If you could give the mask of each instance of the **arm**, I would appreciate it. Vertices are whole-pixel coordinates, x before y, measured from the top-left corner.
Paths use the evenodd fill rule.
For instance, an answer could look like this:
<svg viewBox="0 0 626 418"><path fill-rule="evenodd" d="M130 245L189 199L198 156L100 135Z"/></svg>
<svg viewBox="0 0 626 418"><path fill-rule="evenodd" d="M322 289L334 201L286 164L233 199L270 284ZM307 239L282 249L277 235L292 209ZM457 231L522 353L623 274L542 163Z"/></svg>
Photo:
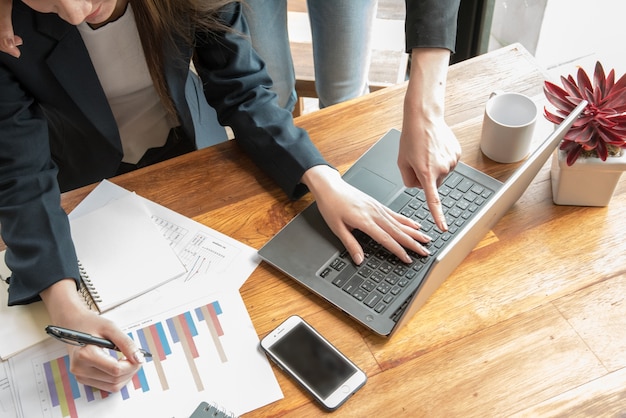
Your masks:
<svg viewBox="0 0 626 418"><path fill-rule="evenodd" d="M429 208L440 230L447 230L447 225L442 211L440 198L437 189L449 171L453 170L461 156L461 149L457 139L444 120L445 93L447 73L450 54L454 49L459 0L407 0L406 33L406 49L411 55L411 67L408 86L404 103L403 125L398 163L405 185L412 187L422 187L425 192Z"/></svg>
<svg viewBox="0 0 626 418"><path fill-rule="evenodd" d="M49 313L53 324L72 329L78 330L103 337L113 341L125 357L119 360L113 357L107 352L95 346L88 346L82 347L67 345L72 372L80 383L88 385L110 392L117 392L131 379L141 366L144 360L135 343L112 322L87 309L85 304L77 292L74 280L66 279L55 283L41 292L41 297Z"/></svg>
<svg viewBox="0 0 626 418"><path fill-rule="evenodd" d="M94 347L67 347L71 360L71 369L81 383L89 384L107 391L118 391L132 376L139 367L138 360L135 356L136 348L131 339L109 321L89 310L77 292L78 268L67 217L60 204L60 193L57 181L57 171L51 157L46 120L41 109L31 93L22 87L15 75L18 70L11 70L9 63L20 63L9 56L1 56L0 61L0 147L0 232L7 246L6 261L12 273L9 295L9 304L25 304L41 298L44 302L53 324L88 332L112 340L129 360L116 360Z"/></svg>
<svg viewBox="0 0 626 418"><path fill-rule="evenodd" d="M21 37L14 35L12 23L11 19L12 3L13 0L0 0L0 50L17 58L20 56L20 51L17 47L23 44Z"/></svg>
<svg viewBox="0 0 626 418"><path fill-rule="evenodd" d="M275 94L266 87L270 82L263 63L252 49L249 42L241 34L247 34L247 28L238 10L234 10L224 18L234 30L217 39L206 37L199 38L196 50L196 68L205 85L205 95L209 104L216 108L221 124L232 127L238 143L265 172L276 181L291 198L297 198L309 189L313 193L325 221L346 247L357 264L363 262L363 250L350 232L356 228L368 234L402 259L408 261L406 248L422 254L428 254L418 241L427 242L428 238L420 232L416 223L393 212L375 200L343 181L337 171L329 166L312 143L306 131L295 126L290 112L278 106Z"/></svg>
<svg viewBox="0 0 626 418"><path fill-rule="evenodd" d="M440 230L447 230L447 225L442 211L440 198L437 189L449 171L453 170L461 155L461 148L454 134L444 120L444 106L446 79L450 52L446 49L436 48L414 48L412 54L412 62L409 82L404 102L403 126L401 136L398 163L405 184L409 187L420 187L424 189L429 208Z"/></svg>

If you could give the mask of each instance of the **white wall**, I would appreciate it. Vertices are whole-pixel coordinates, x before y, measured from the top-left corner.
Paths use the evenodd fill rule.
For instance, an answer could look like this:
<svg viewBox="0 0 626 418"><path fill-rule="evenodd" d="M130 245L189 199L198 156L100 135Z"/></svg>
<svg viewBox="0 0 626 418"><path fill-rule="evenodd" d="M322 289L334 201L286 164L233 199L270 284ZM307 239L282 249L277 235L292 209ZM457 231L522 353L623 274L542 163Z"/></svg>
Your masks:
<svg viewBox="0 0 626 418"><path fill-rule="evenodd" d="M495 0L491 32L492 41L500 46L505 46L517 42L521 43L527 50L534 54L536 50L539 39L540 32L546 6L547 0Z"/></svg>
<svg viewBox="0 0 626 418"><path fill-rule="evenodd" d="M622 0L549 0L547 5L536 55L539 61L547 63L548 67L569 62L573 59L591 58L594 63L597 58L602 62L605 69L614 68L618 74L626 73L626 58L624 45L626 41L626 23L625 19L626 3Z"/></svg>
<svg viewBox="0 0 626 418"><path fill-rule="evenodd" d="M600 60L607 71L614 67L618 77L626 72L626 1L622 0L496 0L492 28L492 43L498 43L503 46L515 42L520 42L534 55L542 66L547 69L558 67L561 72L575 69L579 65L591 72L596 60Z"/></svg>

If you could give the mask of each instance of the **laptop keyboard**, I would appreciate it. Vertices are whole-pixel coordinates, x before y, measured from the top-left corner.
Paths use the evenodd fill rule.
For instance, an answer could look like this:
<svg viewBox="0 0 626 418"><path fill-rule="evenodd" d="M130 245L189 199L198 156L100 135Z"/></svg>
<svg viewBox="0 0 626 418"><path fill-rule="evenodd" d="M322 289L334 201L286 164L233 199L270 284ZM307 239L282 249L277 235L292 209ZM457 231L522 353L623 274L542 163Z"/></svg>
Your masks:
<svg viewBox="0 0 626 418"><path fill-rule="evenodd" d="M354 234L364 249L365 261L359 266L354 265L347 251L342 252L319 271L319 275L347 293L377 314L382 314L393 301L400 297L405 298L406 302L391 315L394 321L398 320L410 299L409 295L403 295L409 283L422 280L438 252L444 248L451 239L491 196L495 192L457 172L451 172L439 189L443 209L449 228L445 233L436 227L428 208L423 190L416 188L408 188L389 205L391 209L417 221L421 226L421 230L432 238L431 242L424 245L430 252L431 256L422 256L409 250L409 253L413 261L409 264L403 262L363 232L355 230Z"/></svg>

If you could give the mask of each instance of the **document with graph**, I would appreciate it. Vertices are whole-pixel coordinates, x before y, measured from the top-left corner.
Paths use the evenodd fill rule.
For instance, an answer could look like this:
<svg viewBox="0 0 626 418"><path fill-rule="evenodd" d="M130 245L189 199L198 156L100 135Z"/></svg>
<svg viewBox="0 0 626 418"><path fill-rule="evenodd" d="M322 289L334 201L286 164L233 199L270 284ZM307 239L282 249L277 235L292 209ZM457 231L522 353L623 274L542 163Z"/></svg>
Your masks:
<svg viewBox="0 0 626 418"><path fill-rule="evenodd" d="M230 237L143 197L139 196L143 201L157 226L185 266L187 270L181 281L189 285L193 282L202 282L201 286L205 290L209 285L211 291L228 289L238 289L247 278L252 269L260 262L255 249L244 244ZM74 219L108 204L112 200L121 199L133 193L107 180L103 180L70 214L70 219ZM222 274L228 272L227 278Z"/></svg>
<svg viewBox="0 0 626 418"><path fill-rule="evenodd" d="M188 300L188 295L199 295L230 290L238 290L258 265L260 260L255 249L230 237L154 202L140 196L136 196L148 210L150 217L169 244L186 269L186 273L179 277L136 298L131 302L120 305L103 314L118 323L144 317L152 313L152 307L158 306L162 309L176 306ZM47 338L44 328L50 321L42 302L21 306L7 307L8 296L6 283L0 282L0 313L3 319L0 323L0 359L5 359ZM113 201L126 198L134 193L104 179L69 215L71 221L83 217L109 204ZM0 252L0 276L6 278L11 274L4 264L3 252Z"/></svg>
<svg viewBox="0 0 626 418"><path fill-rule="evenodd" d="M8 367L8 362L1 362L0 365L0 418L15 418L17 414L14 404L12 395L11 390L11 385L9 380L7 371Z"/></svg>
<svg viewBox="0 0 626 418"><path fill-rule="evenodd" d="M78 383L70 371L66 345L52 339L22 352L9 360L10 382L13 388L19 416L36 418L138 416L189 417L202 401L217 405L237 416L282 398L282 393L266 357L258 350L259 340L239 293L232 291L200 299L126 326L124 330L142 347L154 355L119 393L107 393ZM113 350L111 356L119 356Z"/></svg>

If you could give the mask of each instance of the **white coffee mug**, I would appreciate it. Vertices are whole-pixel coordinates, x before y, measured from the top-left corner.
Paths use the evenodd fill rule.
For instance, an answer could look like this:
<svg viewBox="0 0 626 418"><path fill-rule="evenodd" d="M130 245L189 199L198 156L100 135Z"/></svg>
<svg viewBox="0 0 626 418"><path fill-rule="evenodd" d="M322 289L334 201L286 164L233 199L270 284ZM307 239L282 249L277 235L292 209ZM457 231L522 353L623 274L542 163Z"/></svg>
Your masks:
<svg viewBox="0 0 626 418"><path fill-rule="evenodd" d="M482 152L491 159L500 163L511 163L520 161L526 157L530 152L534 130L538 114L538 108L531 98L521 93L496 91L492 93L485 106L480 145Z"/></svg>

